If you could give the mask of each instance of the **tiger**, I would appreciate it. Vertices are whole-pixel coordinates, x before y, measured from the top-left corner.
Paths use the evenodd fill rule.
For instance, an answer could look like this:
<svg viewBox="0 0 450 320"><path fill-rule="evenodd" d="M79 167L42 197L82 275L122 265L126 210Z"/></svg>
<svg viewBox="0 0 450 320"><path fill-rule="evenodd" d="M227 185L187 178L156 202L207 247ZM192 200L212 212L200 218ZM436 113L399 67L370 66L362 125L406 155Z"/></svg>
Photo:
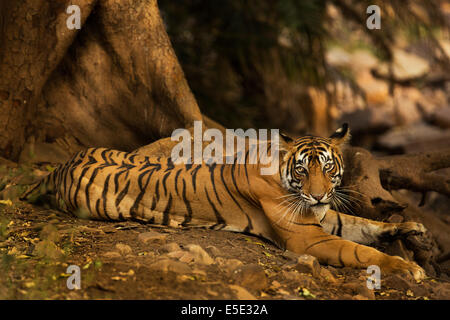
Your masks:
<svg viewBox="0 0 450 320"><path fill-rule="evenodd" d="M381 222L339 212L333 207L344 172L343 149L350 139L350 129L346 123L327 138L308 135L294 139L282 134L279 144L279 169L271 175L260 173L260 163L249 163L247 150L244 163L175 163L171 157L153 157L134 152L127 152L104 148L90 148L79 152L70 160L30 187L20 199L31 202L43 194L56 194L59 209L83 217L104 220L138 220L146 223L177 227L204 226L214 230L225 230L250 234L269 240L280 248L300 254L308 254L317 258L320 263L340 267L367 268L372 265L378 266L382 272L410 274L418 281L426 276L424 270L414 262L386 254L372 247L388 238L424 233L426 229L422 224L414 222L393 223Z"/></svg>

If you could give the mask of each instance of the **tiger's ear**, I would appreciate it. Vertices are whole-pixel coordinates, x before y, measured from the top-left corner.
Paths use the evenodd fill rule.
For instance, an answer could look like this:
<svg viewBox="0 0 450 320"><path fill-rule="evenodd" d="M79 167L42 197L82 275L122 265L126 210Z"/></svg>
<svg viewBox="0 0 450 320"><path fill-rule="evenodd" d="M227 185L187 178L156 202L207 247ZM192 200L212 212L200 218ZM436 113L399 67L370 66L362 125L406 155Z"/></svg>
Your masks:
<svg viewBox="0 0 450 320"><path fill-rule="evenodd" d="M287 152L288 152L291 147L292 143L295 140L289 136L285 134L280 132L279 134L280 138L279 145L279 152L280 150L283 154Z"/></svg>
<svg viewBox="0 0 450 320"><path fill-rule="evenodd" d="M293 138L292 138L287 135L283 133L278 134L281 136L282 140L284 140L285 143L291 143L293 140Z"/></svg>
<svg viewBox="0 0 450 320"><path fill-rule="evenodd" d="M336 130L330 137L331 140L334 145L338 146L346 144L350 139L351 138L350 131L350 130L347 123L344 123L341 127Z"/></svg>

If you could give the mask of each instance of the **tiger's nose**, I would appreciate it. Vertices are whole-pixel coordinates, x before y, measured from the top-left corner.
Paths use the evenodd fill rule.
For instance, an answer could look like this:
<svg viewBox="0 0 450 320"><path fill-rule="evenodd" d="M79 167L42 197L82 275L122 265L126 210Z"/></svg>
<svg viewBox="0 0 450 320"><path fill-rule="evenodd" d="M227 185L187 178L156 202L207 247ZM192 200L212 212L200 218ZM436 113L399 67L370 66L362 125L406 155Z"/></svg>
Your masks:
<svg viewBox="0 0 450 320"><path fill-rule="evenodd" d="M312 197L319 202L321 201L319 200L322 200L325 194L323 193L319 194L311 194Z"/></svg>

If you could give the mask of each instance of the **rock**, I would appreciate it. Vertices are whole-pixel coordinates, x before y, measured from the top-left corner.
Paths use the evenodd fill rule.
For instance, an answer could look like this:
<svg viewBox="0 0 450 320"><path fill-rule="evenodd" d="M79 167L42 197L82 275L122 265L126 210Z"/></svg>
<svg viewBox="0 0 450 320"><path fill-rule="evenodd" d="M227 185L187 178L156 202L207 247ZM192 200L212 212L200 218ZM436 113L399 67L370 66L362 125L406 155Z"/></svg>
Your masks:
<svg viewBox="0 0 450 320"><path fill-rule="evenodd" d="M342 48L338 47L332 47L327 51L325 56L326 60L331 66L340 67L346 67L350 66L352 62L352 58L350 53Z"/></svg>
<svg viewBox="0 0 450 320"><path fill-rule="evenodd" d="M368 104L373 104L375 105L385 103L389 98L389 87L387 81L380 80L374 77L369 70L365 70L360 72L356 75L356 81L365 93Z"/></svg>
<svg viewBox="0 0 450 320"><path fill-rule="evenodd" d="M403 126L413 125L421 121L423 117L418 108L416 102L412 100L408 94L403 93L404 89L400 94L396 94L394 98L395 104L395 108L396 124Z"/></svg>
<svg viewBox="0 0 450 320"><path fill-rule="evenodd" d="M256 264L250 264L248 265L244 265L238 268L233 272L233 276L235 283L238 283L244 287L256 290L261 290L267 287L268 285L267 275L262 267Z"/></svg>
<svg viewBox="0 0 450 320"><path fill-rule="evenodd" d="M300 255L301 254L298 254L294 252L289 250L285 250L282 254L282 256L289 260L297 261L297 260Z"/></svg>
<svg viewBox="0 0 450 320"><path fill-rule="evenodd" d="M132 254L132 250L130 246L125 244L119 243L117 243L115 247L121 255L125 256L129 254Z"/></svg>
<svg viewBox="0 0 450 320"><path fill-rule="evenodd" d="M243 265L243 264L240 260L236 259L226 259L222 258L218 257L220 258L216 258L217 263L218 263L222 270L224 270L226 273L230 274L239 267Z"/></svg>
<svg viewBox="0 0 450 320"><path fill-rule="evenodd" d="M378 142L379 146L391 150L400 150L406 153L410 153L428 151L444 149L448 147L448 142L450 139L450 129L444 130L425 124L420 123L414 125L390 130L379 137Z"/></svg>
<svg viewBox="0 0 450 320"><path fill-rule="evenodd" d="M149 268L165 272L172 272L182 274L190 274L192 270L191 269L188 264L184 263L185 262L176 261L169 259L161 259L149 265Z"/></svg>
<svg viewBox="0 0 450 320"><path fill-rule="evenodd" d="M427 60L398 48L393 48L393 57L392 70L394 79L401 81L405 81L414 79L419 78L427 74L430 70L430 66ZM389 78L389 65L386 63L382 63L375 69L377 74L385 78Z"/></svg>
<svg viewBox="0 0 450 320"><path fill-rule="evenodd" d="M221 255L221 253L219 249L217 249L217 247L211 245L205 248L206 252L212 257L215 258Z"/></svg>
<svg viewBox="0 0 450 320"><path fill-rule="evenodd" d="M114 251L109 251L111 252L107 252L102 255L106 258L120 258L121 256L122 255L118 252Z"/></svg>
<svg viewBox="0 0 450 320"><path fill-rule="evenodd" d="M316 258L310 255L304 254L297 258L296 264L294 268L299 272L302 273L309 273L316 277L320 276L321 271L321 267L319 263Z"/></svg>
<svg viewBox="0 0 450 320"><path fill-rule="evenodd" d="M214 263L214 261L202 247L198 245L194 244L190 244L186 246L186 248L193 256L196 263L202 264L209 265Z"/></svg>
<svg viewBox="0 0 450 320"><path fill-rule="evenodd" d="M51 224L47 224L49 225L44 226L40 233L40 238L42 239L49 240L55 242L59 241L61 239L62 235L60 234L55 226Z"/></svg>
<svg viewBox="0 0 450 320"><path fill-rule="evenodd" d="M450 106L449 106L441 108L437 108L434 112L430 117L432 122L441 128L445 129L449 129L450 127Z"/></svg>
<svg viewBox="0 0 450 320"><path fill-rule="evenodd" d="M390 274L383 279L384 286L385 286L389 288L405 291L411 288L411 284L405 279L399 275L395 274Z"/></svg>
<svg viewBox="0 0 450 320"><path fill-rule="evenodd" d="M62 259L64 255L62 251L56 245L53 241L47 240L42 240L35 245L33 252L33 254L39 257L44 257L52 259L58 260Z"/></svg>
<svg viewBox="0 0 450 320"><path fill-rule="evenodd" d="M158 251L161 253L168 253L181 250L180 246L176 243L175 242L171 242L161 246L161 247L158 248Z"/></svg>
<svg viewBox="0 0 450 320"><path fill-rule="evenodd" d="M242 300L257 300L255 296L254 296L250 293L244 288L240 286L236 285L229 285L229 288L233 290L235 292L236 296L237 299Z"/></svg>
<svg viewBox="0 0 450 320"><path fill-rule="evenodd" d="M333 275L329 270L325 268L321 268L320 273L320 277L324 280L330 283L337 283L337 281L336 279Z"/></svg>
<svg viewBox="0 0 450 320"><path fill-rule="evenodd" d="M182 262L187 263L189 263L194 260L194 256L190 253L182 250L177 250L179 251L174 251L167 254L168 257L175 258Z"/></svg>
<svg viewBox="0 0 450 320"><path fill-rule="evenodd" d="M366 282L359 283L355 282L349 282L351 283L346 283L341 286L341 289L345 291L349 292L354 295L360 295L369 299L374 300L375 296L374 291L368 288L367 287Z"/></svg>
<svg viewBox="0 0 450 320"><path fill-rule="evenodd" d="M164 244L166 240L167 236L167 234L163 234L158 232L153 231L149 231L149 232L140 233L138 236L138 241L139 241L145 244L152 243L157 243Z"/></svg>

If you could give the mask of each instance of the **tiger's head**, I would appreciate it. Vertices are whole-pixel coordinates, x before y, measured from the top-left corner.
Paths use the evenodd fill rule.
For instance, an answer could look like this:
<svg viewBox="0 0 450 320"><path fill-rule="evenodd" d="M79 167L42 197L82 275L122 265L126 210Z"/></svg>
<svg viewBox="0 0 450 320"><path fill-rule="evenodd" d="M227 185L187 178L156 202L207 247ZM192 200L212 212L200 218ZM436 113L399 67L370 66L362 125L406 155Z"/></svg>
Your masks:
<svg viewBox="0 0 450 320"><path fill-rule="evenodd" d="M343 158L341 148L350 138L350 131L347 124L338 129L328 138L309 136L305 136L295 140L283 135L284 143L282 149L286 151L282 157L280 165L280 176L283 187L292 195L296 197L296 201L301 203L305 207L317 208L327 206L332 202L336 191L336 187L340 185L343 174L344 168Z"/></svg>

